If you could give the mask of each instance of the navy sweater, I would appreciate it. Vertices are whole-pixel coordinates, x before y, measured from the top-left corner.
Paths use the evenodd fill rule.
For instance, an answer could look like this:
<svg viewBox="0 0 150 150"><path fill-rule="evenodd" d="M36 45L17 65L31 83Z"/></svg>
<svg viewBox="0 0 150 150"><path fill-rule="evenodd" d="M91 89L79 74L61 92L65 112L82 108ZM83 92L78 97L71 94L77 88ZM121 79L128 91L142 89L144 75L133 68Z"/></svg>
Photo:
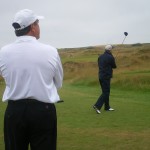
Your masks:
<svg viewBox="0 0 150 150"><path fill-rule="evenodd" d="M100 55L98 59L99 73L99 79L108 79L112 78L113 74L113 68L116 68L115 58L113 56L109 51L105 51L104 54Z"/></svg>

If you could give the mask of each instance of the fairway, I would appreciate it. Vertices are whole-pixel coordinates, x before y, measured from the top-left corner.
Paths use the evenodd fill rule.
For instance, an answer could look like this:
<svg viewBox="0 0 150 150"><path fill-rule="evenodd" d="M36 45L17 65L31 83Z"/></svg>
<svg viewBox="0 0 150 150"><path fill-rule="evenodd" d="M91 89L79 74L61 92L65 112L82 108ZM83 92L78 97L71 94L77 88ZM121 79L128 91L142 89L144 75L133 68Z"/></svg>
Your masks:
<svg viewBox="0 0 150 150"><path fill-rule="evenodd" d="M115 112L107 112L103 110L101 114L96 114L92 107L92 106L97 99L99 95L99 91L98 87L87 87L79 86L81 87L76 87L65 85L63 89L61 94L65 101L64 103L57 105L58 117L58 149L63 150L69 149L76 150L92 150L93 148L96 150L102 149L105 150L111 149L112 150L121 150L119 149L128 150L148 150L150 146L149 142L150 134L150 121L149 117L150 111L149 107L150 105L150 96L148 92L147 93L132 91L123 91L116 89L112 89L110 98L112 107L115 108Z"/></svg>
<svg viewBox="0 0 150 150"><path fill-rule="evenodd" d="M58 150L92 150L93 148L96 150L102 149L105 150L111 149L109 150L148 150L150 146L149 140L150 136L150 121L149 117L150 111L149 107L150 105L150 96L148 92L133 91L114 89L114 87L111 91L111 97L110 95L111 102L111 106L116 110L113 112L107 112L103 110L101 114L96 114L92 107L92 106L97 99L100 91L98 86L91 87L85 86L76 86L65 84L63 88L60 92L61 97L63 98L65 102L56 104L57 109L58 123ZM4 110L6 105L1 102L0 105L0 116L1 120L0 125L0 149L3 150L4 145L3 138L3 118ZM3 88L1 84L1 92Z"/></svg>

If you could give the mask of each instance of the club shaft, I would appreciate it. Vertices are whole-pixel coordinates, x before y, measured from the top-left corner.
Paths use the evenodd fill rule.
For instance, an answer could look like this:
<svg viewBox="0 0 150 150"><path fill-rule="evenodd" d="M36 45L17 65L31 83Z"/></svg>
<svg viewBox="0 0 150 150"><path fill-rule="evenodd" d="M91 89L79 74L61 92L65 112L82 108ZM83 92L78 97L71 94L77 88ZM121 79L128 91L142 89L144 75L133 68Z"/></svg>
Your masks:
<svg viewBox="0 0 150 150"><path fill-rule="evenodd" d="M126 36L125 36L121 44L123 44L126 38ZM115 57L115 59L118 55L119 51L118 51Z"/></svg>
<svg viewBox="0 0 150 150"><path fill-rule="evenodd" d="M123 44L126 38L126 36L125 36L122 42L122 44Z"/></svg>

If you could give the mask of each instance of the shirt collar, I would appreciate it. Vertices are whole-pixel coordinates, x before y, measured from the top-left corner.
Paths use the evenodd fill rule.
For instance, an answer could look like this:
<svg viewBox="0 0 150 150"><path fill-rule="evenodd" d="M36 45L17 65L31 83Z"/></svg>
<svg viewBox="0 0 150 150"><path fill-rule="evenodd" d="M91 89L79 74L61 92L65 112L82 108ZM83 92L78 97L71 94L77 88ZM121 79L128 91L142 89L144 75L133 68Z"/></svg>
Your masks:
<svg viewBox="0 0 150 150"><path fill-rule="evenodd" d="M105 50L105 53L112 55L113 54L109 51L111 50Z"/></svg>
<svg viewBox="0 0 150 150"><path fill-rule="evenodd" d="M35 41L36 41L36 38L32 36L24 35L26 36L21 36L17 37L16 41L17 43L20 42Z"/></svg>

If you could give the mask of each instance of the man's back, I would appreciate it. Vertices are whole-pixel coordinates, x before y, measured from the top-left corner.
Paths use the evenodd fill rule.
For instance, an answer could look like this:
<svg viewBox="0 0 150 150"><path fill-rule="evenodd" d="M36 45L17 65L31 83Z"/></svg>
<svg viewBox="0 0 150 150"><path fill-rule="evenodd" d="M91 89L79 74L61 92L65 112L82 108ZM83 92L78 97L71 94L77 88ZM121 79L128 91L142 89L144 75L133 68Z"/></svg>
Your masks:
<svg viewBox="0 0 150 150"><path fill-rule="evenodd" d="M34 37L28 36L24 36L18 38L15 43L9 45L2 48L0 61L4 62L3 66L0 66L4 71L3 71L3 75L6 82L6 88L3 99L4 101L8 99L12 99L16 100L22 98L31 98L39 100L41 100L44 102L48 102L50 103L60 99L57 93L57 88L61 87L62 85L62 81L63 75L60 61L58 53L56 49L48 45L42 44L37 41ZM60 68L58 71L58 67ZM55 82L56 79L56 84Z"/></svg>
<svg viewBox="0 0 150 150"><path fill-rule="evenodd" d="M110 52L106 51L105 50L104 54L100 55L98 59L99 73L99 77L100 79L105 78L111 78L112 76L113 71L112 68L116 68L116 66L114 58Z"/></svg>

